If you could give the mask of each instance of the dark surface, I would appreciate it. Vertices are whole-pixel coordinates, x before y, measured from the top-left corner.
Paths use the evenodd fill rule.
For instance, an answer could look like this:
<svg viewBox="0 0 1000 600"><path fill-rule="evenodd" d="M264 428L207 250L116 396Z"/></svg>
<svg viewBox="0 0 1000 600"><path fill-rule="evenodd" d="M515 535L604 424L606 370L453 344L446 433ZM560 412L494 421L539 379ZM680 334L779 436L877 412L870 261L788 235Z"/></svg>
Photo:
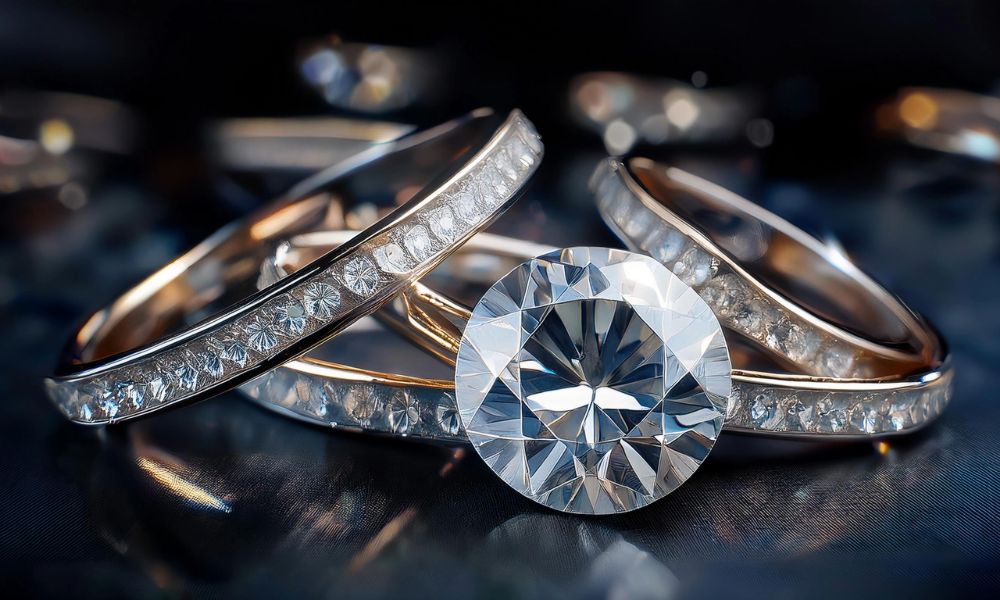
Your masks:
<svg viewBox="0 0 1000 600"><path fill-rule="evenodd" d="M906 148L871 135L871 109L881 96L906 83L937 83L987 90L998 75L996 9L985 3L885 3L869 12L845 3L797 17L738 14L713 29L722 5L640 19L580 17L581 29L528 18L527 48L500 51L518 36L453 34L452 21L424 31L393 14L383 26L363 9L305 8L296 18L263 3L212 9L193 20L190 6L158 4L136 15L113 3L93 13L48 2L0 11L0 70L5 82L112 95L128 99L145 121L146 143L136 157L105 162L85 207L71 212L46 193L0 197L0 394L0 578L18 595L93 597L290 597L559 597L762 596L938 597L1000 590L1000 405L995 381L1000 355L1000 171L997 166ZM892 441L883 454L870 444L823 446L724 436L698 474L671 496L646 509L615 518L581 518L545 511L507 488L470 452L415 443L339 434L286 421L230 395L123 427L90 430L64 423L40 388L74 322L150 271L263 198L261 185L240 188L205 165L199 147L200 124L208 115L317 113L324 107L294 82L292 40L340 27L357 37L444 47L461 75L441 106L394 117L431 123L480 104L522 105L547 141L547 159L519 208L497 230L555 244L613 244L593 211L584 183L602 148L564 118L566 76L585 68L627 68L681 77L703 67L721 83L756 83L764 88L776 129L775 146L758 152L739 146L664 153L681 165L752 198L812 231L840 242L855 260L937 324L952 345L957 373L955 400L938 423L920 435ZM386 335L375 344L347 337L339 349L369 366L405 367L413 351ZM575 36L598 36L629 19L639 28L608 56ZM258 60L258 69L246 69L239 47ZM785 52L774 34L783 32L796 52ZM554 51L557 43L581 48L579 53Z"/></svg>

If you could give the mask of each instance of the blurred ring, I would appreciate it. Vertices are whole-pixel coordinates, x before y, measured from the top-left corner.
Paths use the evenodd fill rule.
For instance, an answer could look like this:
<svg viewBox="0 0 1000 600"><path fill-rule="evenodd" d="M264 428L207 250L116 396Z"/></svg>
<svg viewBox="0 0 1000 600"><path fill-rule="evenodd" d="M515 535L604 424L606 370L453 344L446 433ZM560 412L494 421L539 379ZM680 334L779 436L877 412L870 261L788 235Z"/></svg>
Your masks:
<svg viewBox="0 0 1000 600"><path fill-rule="evenodd" d="M66 417L82 424L103 424L132 419L171 406L207 398L228 390L311 348L371 312L444 259L455 247L507 210L538 165L543 148L532 126L518 110L503 119L485 109L454 121L373 149L306 180L279 200L240 222L224 229L145 280L108 307L92 316L72 339L56 376L45 380L49 395ZM254 294L260 260L273 253L275 240L329 226L335 209L351 190L392 195L407 202L341 247L318 258L291 277ZM214 312L213 301L226 307Z"/></svg>
<svg viewBox="0 0 1000 600"><path fill-rule="evenodd" d="M880 107L877 116L878 125L881 129L895 134L913 145L938 151L967 156L990 162L1000 162L1000 98L959 90L935 88L907 88L900 91L896 98Z"/></svg>

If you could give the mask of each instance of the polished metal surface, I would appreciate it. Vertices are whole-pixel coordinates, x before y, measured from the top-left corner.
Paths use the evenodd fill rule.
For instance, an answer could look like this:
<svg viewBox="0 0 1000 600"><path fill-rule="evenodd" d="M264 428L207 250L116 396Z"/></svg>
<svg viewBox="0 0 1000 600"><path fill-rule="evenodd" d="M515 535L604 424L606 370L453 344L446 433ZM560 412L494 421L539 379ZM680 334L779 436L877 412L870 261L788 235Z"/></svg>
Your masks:
<svg viewBox="0 0 1000 600"><path fill-rule="evenodd" d="M484 109L438 127L370 150L312 177L254 215L224 229L128 291L114 304L90 318L73 338L57 376L46 381L50 395L67 417L80 423L101 424L134 418L183 402L190 402L216 395L278 365L330 337L378 307L445 258L455 247L503 213L514 201L541 159L541 145L530 123L516 110L503 120ZM318 258L292 276L253 294L257 266L279 239L322 227L337 215L350 192L394 197L400 207L336 250Z"/></svg>

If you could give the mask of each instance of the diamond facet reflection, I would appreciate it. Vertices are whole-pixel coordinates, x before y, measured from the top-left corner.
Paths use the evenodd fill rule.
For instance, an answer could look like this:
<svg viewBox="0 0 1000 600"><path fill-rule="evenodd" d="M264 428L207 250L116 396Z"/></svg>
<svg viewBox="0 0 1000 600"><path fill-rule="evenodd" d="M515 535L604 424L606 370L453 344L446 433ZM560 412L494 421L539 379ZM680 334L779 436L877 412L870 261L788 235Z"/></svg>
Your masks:
<svg viewBox="0 0 1000 600"><path fill-rule="evenodd" d="M479 302L463 335L456 370L457 401L463 425L476 450L502 479L528 498L561 511L592 514L622 512L641 507L673 491L695 471L711 449L723 424L729 399L731 366L721 327L707 304L675 275L653 259L624 251L595 248L575 248L555 252L523 264L495 284Z"/></svg>

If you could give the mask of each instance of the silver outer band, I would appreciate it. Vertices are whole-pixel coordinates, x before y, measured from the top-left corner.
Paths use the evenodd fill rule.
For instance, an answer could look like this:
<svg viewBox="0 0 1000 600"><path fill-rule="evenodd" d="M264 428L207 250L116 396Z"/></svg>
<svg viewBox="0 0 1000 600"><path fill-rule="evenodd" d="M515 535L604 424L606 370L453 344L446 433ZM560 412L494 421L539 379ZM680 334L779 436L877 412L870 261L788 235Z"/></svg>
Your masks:
<svg viewBox="0 0 1000 600"><path fill-rule="evenodd" d="M891 379L839 379L733 369L731 403L724 430L801 439L844 440L868 439L910 433L927 425L941 414L950 399L953 376L950 360L935 368L914 376ZM424 380L366 372L307 357L288 363L241 387L241 391L262 406L310 423L340 429L386 434L458 443L467 441L457 414L453 382ZM496 256L517 260L549 252L550 247L481 233L469 240L460 252L485 254L484 263L496 269ZM328 247L348 242L353 232L345 231L333 231L298 237L296 244ZM399 321L402 315L388 315L401 303L393 302L378 315Z"/></svg>
<svg viewBox="0 0 1000 600"><path fill-rule="evenodd" d="M613 158L599 163L591 182L602 218L630 249L652 255L692 286L713 309L724 326L739 333L800 372L821 377L860 378L895 377L932 368L944 360L944 344L924 320L840 255L792 224L729 191L686 172L637 157L626 165ZM766 258L791 264L793 259L802 277L822 273L831 280L819 293L835 300L849 292L866 304L866 310L881 311L883 321L891 321L897 339L890 344L869 339L803 308L795 297L779 293L749 272L742 261L725 250L713 237L655 198L629 170L634 167L660 177L689 195L699 211L724 219L737 218L750 225L754 239L743 240ZM771 235L780 236L781 254L771 248Z"/></svg>
<svg viewBox="0 0 1000 600"><path fill-rule="evenodd" d="M540 162L543 147L533 127L518 110L502 120L485 110L384 146L379 146L300 184L282 199L241 223L224 229L143 282L110 307L90 318L73 340L58 376L45 380L50 397L69 419L84 424L111 423L135 418L172 405L204 399L230 389L310 349L376 309L444 259L454 249L505 211L513 202ZM325 254L291 276L190 327L146 345L91 362L100 336L186 271L213 257L213 252L237 241L250 247L242 263L253 261L263 239L272 239L300 207L309 206L321 215L338 194L319 193L330 185L346 183L354 174L388 157L404 153L420 155L423 144L439 144L440 139L460 134L467 128L480 133L472 140L448 138L461 164L440 164L440 175L398 209L335 250ZM181 297L177 302L197 301Z"/></svg>

